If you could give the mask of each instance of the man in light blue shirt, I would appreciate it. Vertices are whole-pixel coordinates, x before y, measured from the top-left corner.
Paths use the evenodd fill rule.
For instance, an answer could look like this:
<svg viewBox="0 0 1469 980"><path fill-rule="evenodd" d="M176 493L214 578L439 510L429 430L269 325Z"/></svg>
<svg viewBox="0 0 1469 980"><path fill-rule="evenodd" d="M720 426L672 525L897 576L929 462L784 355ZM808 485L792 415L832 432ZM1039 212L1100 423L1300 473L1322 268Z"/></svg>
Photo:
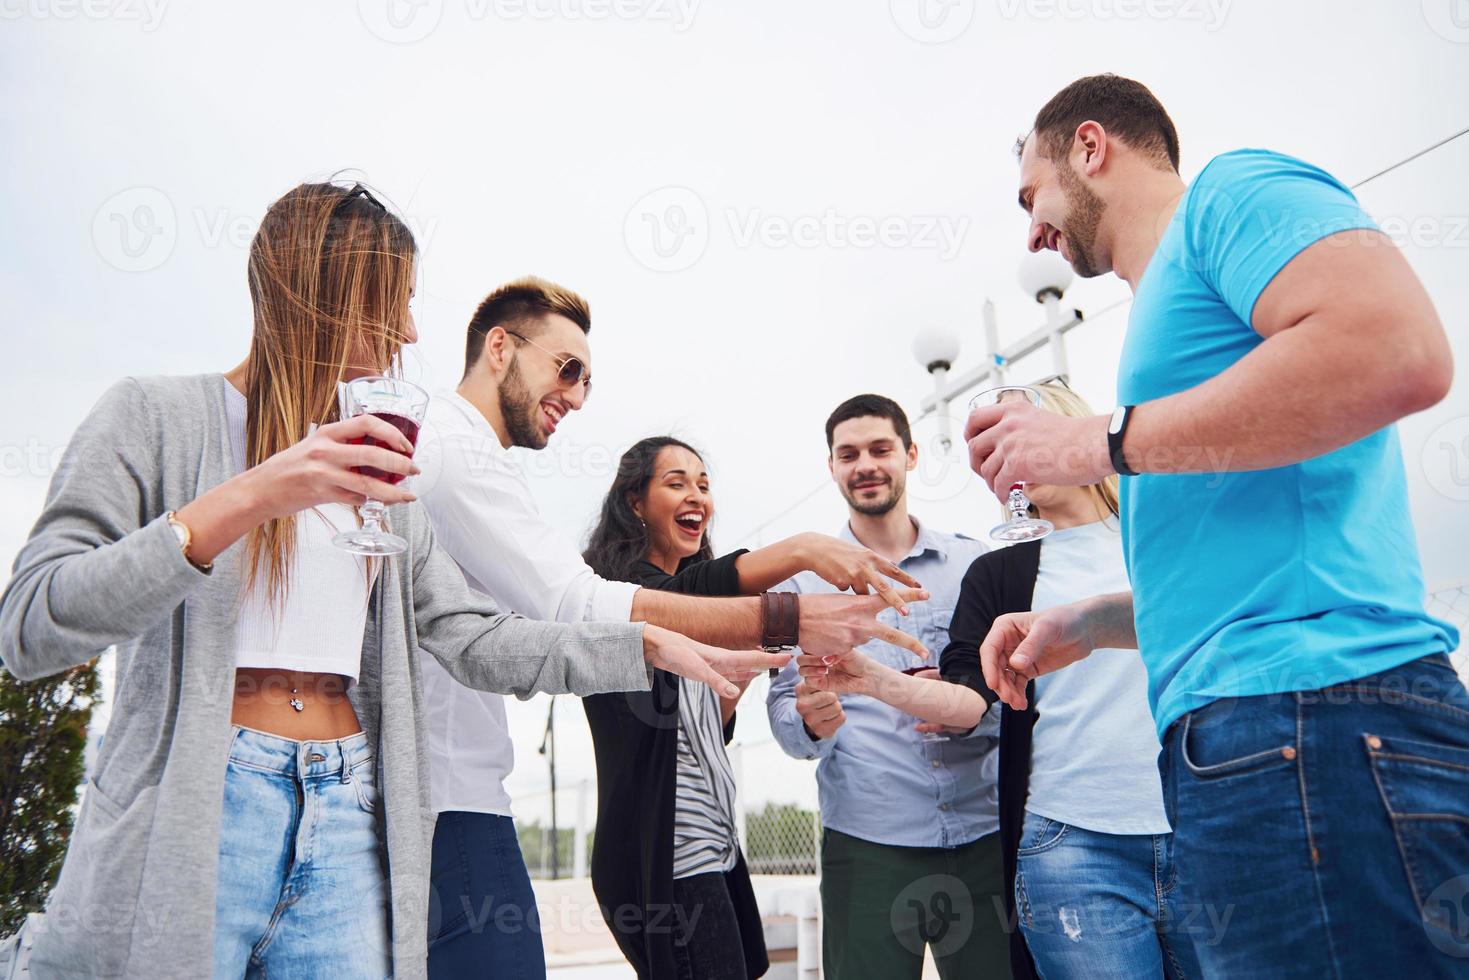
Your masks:
<svg viewBox="0 0 1469 980"><path fill-rule="evenodd" d="M1003 877L998 839L997 772L998 705L970 734L927 739L916 730L917 719L870 697L843 698L801 684L793 662L772 683L767 705L772 731L784 751L797 758L816 760L823 827L822 876L824 975L830 980L881 977L885 980L918 980L926 944L931 947L941 975L946 978L1008 975L1008 941L999 909ZM898 404L878 395L860 395L840 405L826 423L832 475L850 510L838 536L874 550L916 578L933 596L904 619L889 609L878 618L919 638L935 659L948 643L948 629L963 577L973 560L989 549L982 542L922 526L907 510L906 477L918 461L906 416ZM875 639L860 648L867 656L901 670L924 666L902 648ZM802 573L782 587L804 593L835 591L816 575Z"/></svg>
<svg viewBox="0 0 1469 980"><path fill-rule="evenodd" d="M1134 290L1114 415L1070 420L1022 404L978 410L965 426L972 462L994 489L1019 481L1080 486L1120 472L1122 533L1132 591L997 620L980 653L986 681L1012 706L1023 706L1025 680L1078 660L1096 647L1137 646L1147 667L1183 908L1197 909L1213 942L1194 942L1204 975L1294 977L1375 975L1463 976L1469 952L1469 833L1469 698L1448 657L1460 640L1454 628L1427 615L1396 420L1439 402L1452 382L1451 349L1429 297L1402 256L1338 179L1305 161L1251 148L1218 155L1186 186L1179 173L1179 138L1163 106L1136 81L1105 74L1077 80L1043 106L1020 154L1020 204L1031 214L1030 247L1056 249L1085 277L1113 271Z"/></svg>

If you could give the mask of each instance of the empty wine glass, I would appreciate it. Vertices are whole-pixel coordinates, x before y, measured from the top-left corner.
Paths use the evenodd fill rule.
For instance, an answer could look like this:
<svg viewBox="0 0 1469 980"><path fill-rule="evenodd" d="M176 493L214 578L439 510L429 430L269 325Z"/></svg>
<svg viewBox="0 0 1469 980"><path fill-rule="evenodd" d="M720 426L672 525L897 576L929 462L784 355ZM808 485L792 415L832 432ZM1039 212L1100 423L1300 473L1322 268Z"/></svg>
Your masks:
<svg viewBox="0 0 1469 980"><path fill-rule="evenodd" d="M1010 516L1006 521L990 530L990 535L993 540L1012 543L1040 539L1055 530L1050 521L1029 516L1030 503L1023 491L1023 484L1015 483L1010 487L1006 505ZM970 411L1022 398L1028 400L1037 407L1041 407L1041 394L1034 386L1008 385L988 389L975 396L969 403Z"/></svg>
<svg viewBox="0 0 1469 980"><path fill-rule="evenodd" d="M428 393L419 386L400 379L376 376L359 378L341 384L338 389L340 417L344 420L365 414L370 414L394 426L415 445L429 400ZM332 539L336 546L358 555L383 556L405 552L408 546L406 540L382 529L387 507L381 502L368 498L360 508L362 527L343 531ZM384 471L374 466L353 467L354 472L392 484L400 482L405 474ZM351 440L353 444L383 447L401 452L397 447L384 444L369 436Z"/></svg>

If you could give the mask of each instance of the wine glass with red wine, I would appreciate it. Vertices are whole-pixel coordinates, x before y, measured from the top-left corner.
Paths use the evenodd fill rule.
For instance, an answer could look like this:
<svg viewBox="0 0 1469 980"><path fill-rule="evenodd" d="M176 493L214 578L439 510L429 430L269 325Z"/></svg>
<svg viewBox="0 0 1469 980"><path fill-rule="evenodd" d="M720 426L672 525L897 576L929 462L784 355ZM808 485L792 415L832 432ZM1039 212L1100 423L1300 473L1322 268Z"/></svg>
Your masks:
<svg viewBox="0 0 1469 980"><path fill-rule="evenodd" d="M370 414L394 426L415 445L429 400L428 393L419 386L400 379L385 377L363 377L342 384L339 388L340 415L343 420L366 414ZM405 539L382 529L387 507L381 502L368 498L360 508L362 527L340 532L332 541L339 547L359 555L384 556L407 551ZM367 466L353 468L357 473L392 484L400 482L405 475ZM375 446L396 450L396 446L388 446L369 436L353 439L353 444Z"/></svg>

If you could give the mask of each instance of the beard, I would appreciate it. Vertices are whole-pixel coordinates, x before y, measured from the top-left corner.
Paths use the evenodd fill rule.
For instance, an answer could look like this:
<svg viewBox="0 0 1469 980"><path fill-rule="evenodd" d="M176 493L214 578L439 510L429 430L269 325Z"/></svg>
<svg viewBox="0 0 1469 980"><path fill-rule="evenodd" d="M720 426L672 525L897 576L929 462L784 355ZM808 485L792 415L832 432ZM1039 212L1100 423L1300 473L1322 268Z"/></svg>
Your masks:
<svg viewBox="0 0 1469 980"><path fill-rule="evenodd" d="M1096 277L1103 272L1094 261L1095 247L1099 225L1105 210L1105 202L1082 182L1067 161L1056 167L1059 182L1068 202L1068 208L1062 231L1067 241L1071 264L1076 274L1084 278Z"/></svg>
<svg viewBox="0 0 1469 980"><path fill-rule="evenodd" d="M889 494L881 499L864 501L857 498L854 490L849 486L843 488L843 495L852 509L858 513L868 516L883 516L892 510L902 498L904 487L894 482L889 482Z"/></svg>
<svg viewBox="0 0 1469 980"><path fill-rule="evenodd" d="M529 390L519 370L518 356L512 360L505 378L500 384L497 391L500 411L513 446L536 450L545 449L548 439L537 423L538 403Z"/></svg>

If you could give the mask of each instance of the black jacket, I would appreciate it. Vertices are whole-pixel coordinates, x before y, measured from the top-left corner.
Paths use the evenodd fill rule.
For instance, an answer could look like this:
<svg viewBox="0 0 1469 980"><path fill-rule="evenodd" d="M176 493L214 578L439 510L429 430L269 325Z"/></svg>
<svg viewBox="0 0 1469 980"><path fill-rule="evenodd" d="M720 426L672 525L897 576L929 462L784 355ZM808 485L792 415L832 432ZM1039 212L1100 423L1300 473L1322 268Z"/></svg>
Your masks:
<svg viewBox="0 0 1469 980"><path fill-rule="evenodd" d="M678 975L674 956L673 863L676 752L679 710L679 677L661 670L654 670L651 691L595 695L582 699L594 741L598 778L598 811L591 866L593 889L619 947L642 980L670 980ZM744 550L717 559L686 563L674 577L646 561L636 566L631 578L643 587L697 595L732 596L741 594L735 560ZM725 877L739 924L749 978L761 977L769 967L761 919L743 854ZM726 743L733 736L734 718L725 728Z"/></svg>
<svg viewBox="0 0 1469 980"><path fill-rule="evenodd" d="M950 642L940 655L940 670L944 679L973 688L991 705L998 696L985 685L979 662L978 649L998 616L1031 610L1042 541L1033 541L994 550L977 558L965 574L950 629ZM1018 980L1036 980L1034 963L1018 925L1014 903L1014 882L1028 790L1033 728L1036 716L1033 682L1027 688L1027 709L1021 713L1003 706L999 744L999 818L1005 882L1004 898L1010 939L1012 976Z"/></svg>

